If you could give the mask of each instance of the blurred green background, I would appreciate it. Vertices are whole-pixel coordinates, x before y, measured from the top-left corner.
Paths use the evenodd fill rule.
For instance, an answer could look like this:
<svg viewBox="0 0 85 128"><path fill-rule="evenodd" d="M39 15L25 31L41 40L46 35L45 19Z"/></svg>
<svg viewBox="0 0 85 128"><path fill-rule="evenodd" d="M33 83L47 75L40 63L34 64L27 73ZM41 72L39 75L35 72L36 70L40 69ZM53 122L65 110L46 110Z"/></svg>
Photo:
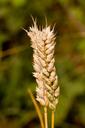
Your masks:
<svg viewBox="0 0 85 128"><path fill-rule="evenodd" d="M61 93L58 106L55 113L55 128L85 128L85 0L0 0L0 128L36 128L40 127L39 120L31 99L27 91L29 87L32 91L35 96L36 82L32 75L33 70L32 63L32 48L30 48L30 41L25 32L21 28L23 27L29 30L29 25L30 27L33 23L31 18L31 14L35 18L37 18L38 24L45 26L45 17L47 17L48 25L52 25L56 24L55 29L56 37L56 41L55 56L56 62L55 64L59 78L59 85L61 89ZM49 123L50 125L50 118Z"/></svg>

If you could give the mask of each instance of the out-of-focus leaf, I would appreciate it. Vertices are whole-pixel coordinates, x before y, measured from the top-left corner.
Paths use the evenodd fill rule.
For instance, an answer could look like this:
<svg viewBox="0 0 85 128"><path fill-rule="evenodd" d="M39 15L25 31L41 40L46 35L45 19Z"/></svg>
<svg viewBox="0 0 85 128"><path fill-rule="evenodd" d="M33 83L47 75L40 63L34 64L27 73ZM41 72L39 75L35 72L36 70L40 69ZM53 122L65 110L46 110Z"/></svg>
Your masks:
<svg viewBox="0 0 85 128"><path fill-rule="evenodd" d="M12 0L11 2L15 7L19 7L23 6L26 2L26 0Z"/></svg>
<svg viewBox="0 0 85 128"><path fill-rule="evenodd" d="M79 115L78 116L83 125L85 125L85 102L81 102L83 103L79 104L79 108L78 106L79 111Z"/></svg>
<svg viewBox="0 0 85 128"><path fill-rule="evenodd" d="M70 12L79 20L82 21L83 19L83 13L81 9L81 8L76 7L78 8L72 8L74 7L70 8Z"/></svg>
<svg viewBox="0 0 85 128"><path fill-rule="evenodd" d="M7 40L8 39L8 35L4 34L5 33L0 33L0 46L2 46L3 42Z"/></svg>

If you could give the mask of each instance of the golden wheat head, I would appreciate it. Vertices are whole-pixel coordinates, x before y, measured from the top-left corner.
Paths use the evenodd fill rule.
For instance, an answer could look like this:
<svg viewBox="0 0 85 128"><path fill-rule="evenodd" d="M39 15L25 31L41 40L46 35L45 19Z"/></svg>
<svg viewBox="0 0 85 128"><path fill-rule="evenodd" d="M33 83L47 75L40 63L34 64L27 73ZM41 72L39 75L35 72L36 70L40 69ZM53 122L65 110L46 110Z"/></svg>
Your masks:
<svg viewBox="0 0 85 128"><path fill-rule="evenodd" d="M34 72L33 74L36 79L37 84L36 91L37 95L36 97L37 101L39 101L41 105L46 106L54 110L55 109L58 102L59 91L58 80L58 76L56 74L56 70L54 65L55 61L54 56L55 41L54 29L51 30L50 26L43 28L40 30L39 30L35 21L34 20L34 25L31 27L30 28L28 32L26 29L27 34L31 39L31 45L33 49L33 62Z"/></svg>

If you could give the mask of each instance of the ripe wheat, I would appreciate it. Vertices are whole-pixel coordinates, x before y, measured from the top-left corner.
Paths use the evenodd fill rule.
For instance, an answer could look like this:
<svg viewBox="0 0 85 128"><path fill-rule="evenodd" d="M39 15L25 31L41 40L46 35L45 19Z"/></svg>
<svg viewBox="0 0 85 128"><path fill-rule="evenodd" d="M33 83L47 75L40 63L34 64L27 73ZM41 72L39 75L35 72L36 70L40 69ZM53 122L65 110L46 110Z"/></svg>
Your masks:
<svg viewBox="0 0 85 128"><path fill-rule="evenodd" d="M43 28L40 30L37 25L35 21L34 20L34 25L32 27L31 26L29 31L26 30L26 31L28 35L31 39L31 46L33 49L33 63L34 71L33 75L36 79L37 84L38 84L36 88L36 92L37 94L36 98L38 102L39 101L41 105L51 108L53 110L55 110L56 106L58 102L59 91L58 80L58 76L56 74L56 70L54 65L55 61L54 56L55 41L54 29L51 30L50 26Z"/></svg>

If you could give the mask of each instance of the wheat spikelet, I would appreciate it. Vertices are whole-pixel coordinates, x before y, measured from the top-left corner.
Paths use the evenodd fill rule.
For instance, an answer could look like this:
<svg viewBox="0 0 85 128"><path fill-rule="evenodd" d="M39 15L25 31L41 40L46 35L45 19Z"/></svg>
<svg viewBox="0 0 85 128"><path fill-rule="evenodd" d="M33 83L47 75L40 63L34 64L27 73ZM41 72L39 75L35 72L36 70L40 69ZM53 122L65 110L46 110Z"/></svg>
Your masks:
<svg viewBox="0 0 85 128"><path fill-rule="evenodd" d="M33 65L35 72L33 74L36 79L36 81L38 85L36 88L37 97L37 101L39 101L41 105L46 106L54 110L55 109L58 102L59 91L58 82L58 78L56 74L56 70L54 64L55 63L54 56L55 40L54 30L52 29L51 31L50 26L43 28L40 30L39 30L35 21L34 20L34 25L31 27L30 28L29 32L26 30L25 30L30 38L31 38L31 46L33 49Z"/></svg>

